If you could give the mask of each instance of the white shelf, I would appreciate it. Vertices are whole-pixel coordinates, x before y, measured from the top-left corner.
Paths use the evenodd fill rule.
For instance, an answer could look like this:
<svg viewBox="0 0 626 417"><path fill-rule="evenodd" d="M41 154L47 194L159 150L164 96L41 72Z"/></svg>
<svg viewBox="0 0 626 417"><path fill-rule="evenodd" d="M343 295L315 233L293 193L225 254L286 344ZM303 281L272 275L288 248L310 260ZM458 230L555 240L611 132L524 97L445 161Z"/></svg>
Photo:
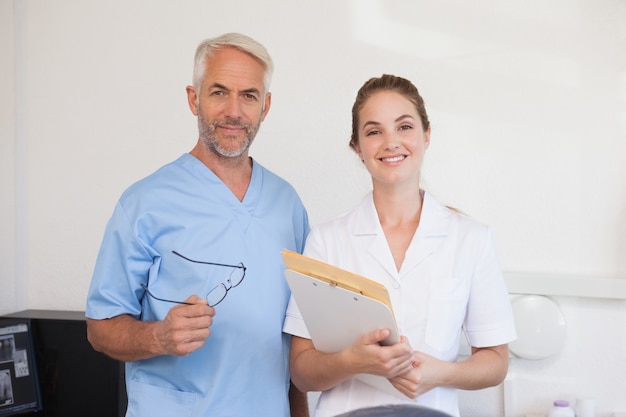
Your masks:
<svg viewBox="0 0 626 417"><path fill-rule="evenodd" d="M509 293L516 294L526 294L549 295L615 299L621 299L626 300L626 279L612 278L605 278L559 275L548 275L533 273L504 272L504 277L508 287Z"/></svg>

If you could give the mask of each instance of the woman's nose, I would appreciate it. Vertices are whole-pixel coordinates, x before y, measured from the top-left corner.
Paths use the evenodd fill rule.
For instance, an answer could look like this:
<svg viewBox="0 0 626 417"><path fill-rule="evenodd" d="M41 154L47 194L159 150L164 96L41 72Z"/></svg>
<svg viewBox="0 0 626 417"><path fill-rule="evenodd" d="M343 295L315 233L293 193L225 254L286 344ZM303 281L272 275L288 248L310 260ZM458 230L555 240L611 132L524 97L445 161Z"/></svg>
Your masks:
<svg viewBox="0 0 626 417"><path fill-rule="evenodd" d="M394 134L385 134L384 139L385 137L384 144L384 149L389 150L395 150L400 148L400 143L398 137Z"/></svg>

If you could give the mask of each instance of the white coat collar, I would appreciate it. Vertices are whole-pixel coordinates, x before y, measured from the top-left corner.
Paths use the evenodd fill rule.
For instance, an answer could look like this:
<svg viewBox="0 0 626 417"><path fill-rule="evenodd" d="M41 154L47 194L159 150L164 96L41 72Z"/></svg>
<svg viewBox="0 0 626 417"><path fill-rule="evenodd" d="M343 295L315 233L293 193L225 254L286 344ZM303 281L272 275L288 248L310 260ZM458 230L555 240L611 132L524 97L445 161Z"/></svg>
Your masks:
<svg viewBox="0 0 626 417"><path fill-rule="evenodd" d="M355 219L352 232L354 236L370 236L374 237L368 249L370 253L387 271L395 280L400 278L432 254L443 241L443 237L448 234L449 219L453 212L440 204L431 196L425 192L419 226L406 253L404 262L399 273L396 269L395 264L374 205L372 191L365 196L360 205L356 208Z"/></svg>

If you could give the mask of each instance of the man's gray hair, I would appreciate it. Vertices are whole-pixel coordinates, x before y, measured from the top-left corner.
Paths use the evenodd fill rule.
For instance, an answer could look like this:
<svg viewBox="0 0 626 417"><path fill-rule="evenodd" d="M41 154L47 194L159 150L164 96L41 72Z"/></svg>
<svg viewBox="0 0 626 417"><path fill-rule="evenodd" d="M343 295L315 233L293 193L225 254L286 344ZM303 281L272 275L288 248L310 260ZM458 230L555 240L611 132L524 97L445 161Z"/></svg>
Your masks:
<svg viewBox="0 0 626 417"><path fill-rule="evenodd" d="M264 68L264 80L265 94L269 91L274 67L273 62L266 48L258 42L248 36L238 33L228 33L217 37L204 40L197 47L195 56L194 65L193 78L192 82L196 92L200 92L200 87L205 75L207 58L212 56L215 51L226 47L235 48L251 56L261 63Z"/></svg>

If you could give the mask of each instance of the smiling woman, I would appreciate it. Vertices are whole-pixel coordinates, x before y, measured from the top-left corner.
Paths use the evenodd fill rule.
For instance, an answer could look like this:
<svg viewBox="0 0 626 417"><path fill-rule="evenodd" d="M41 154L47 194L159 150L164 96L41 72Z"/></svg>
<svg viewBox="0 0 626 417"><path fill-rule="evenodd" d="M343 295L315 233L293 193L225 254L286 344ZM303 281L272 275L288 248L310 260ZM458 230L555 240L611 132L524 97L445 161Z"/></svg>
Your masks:
<svg viewBox="0 0 626 417"><path fill-rule="evenodd" d="M353 107L353 131L350 145L360 158L371 176L373 189L358 207L347 213L313 228L305 245L305 255L376 280L388 288L401 337L400 342L390 346L378 344L388 336L388 329L378 329L362 335L353 345L338 352L319 351L315 348L295 300L291 298L283 330L293 335L290 362L292 379L301 391L322 391L316 409L316 417L332 416L356 409L387 404L412 404L417 399L421 405L459 416L457 389L469 390L498 385L504 378L508 368L508 343L515 338L513 315L489 227L440 204L420 188L420 175L425 153L430 143L430 127L423 100L414 85L406 79L391 75L369 79L360 89ZM386 377L398 392L393 395L354 377L364 373ZM457 356L462 329L467 336L472 349L470 357L457 363Z"/></svg>
<svg viewBox="0 0 626 417"><path fill-rule="evenodd" d="M359 139L352 147L364 163L374 182L380 187L390 186L396 188L404 185L414 189L419 189L420 174L425 152L430 142L430 129L424 129L411 101L407 99L399 100L400 94L391 90L381 91L371 95L359 112Z"/></svg>

